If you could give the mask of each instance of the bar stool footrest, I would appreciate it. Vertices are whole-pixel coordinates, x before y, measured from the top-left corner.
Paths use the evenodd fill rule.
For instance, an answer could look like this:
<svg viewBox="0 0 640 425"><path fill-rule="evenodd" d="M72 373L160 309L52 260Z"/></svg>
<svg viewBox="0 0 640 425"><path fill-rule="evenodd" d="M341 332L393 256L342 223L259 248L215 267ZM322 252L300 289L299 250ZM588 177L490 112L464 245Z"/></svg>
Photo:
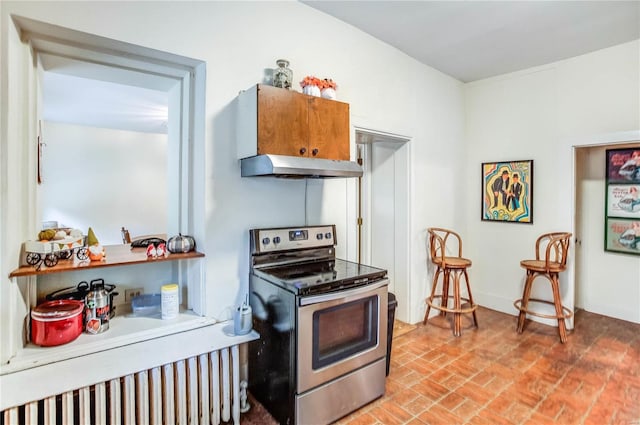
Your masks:
<svg viewBox="0 0 640 425"><path fill-rule="evenodd" d="M444 297L441 295L435 295L432 300L428 298L426 299L426 303L432 308L442 311L453 313L471 313L477 309L477 304L471 304L469 298L460 297L460 299L470 305L470 307L457 309L453 308L444 307L440 305L435 304L433 301L437 299L441 299ZM447 299L453 299L455 296L448 296Z"/></svg>
<svg viewBox="0 0 640 425"><path fill-rule="evenodd" d="M529 310L522 307L522 299L517 299L513 304L515 308L522 312L535 316L548 319L568 319L573 316L573 312L568 308L564 306L561 306L564 314L562 315L552 315L544 314ZM533 298L529 298L528 302L544 303L555 307L555 303L551 301Z"/></svg>

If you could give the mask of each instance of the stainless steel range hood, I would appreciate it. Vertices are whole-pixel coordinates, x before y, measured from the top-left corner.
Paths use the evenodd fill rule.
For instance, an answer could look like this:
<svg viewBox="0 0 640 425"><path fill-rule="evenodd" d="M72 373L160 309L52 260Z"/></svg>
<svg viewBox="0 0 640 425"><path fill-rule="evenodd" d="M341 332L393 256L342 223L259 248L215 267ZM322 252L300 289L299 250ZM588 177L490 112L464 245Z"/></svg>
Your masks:
<svg viewBox="0 0 640 425"><path fill-rule="evenodd" d="M278 155L265 154L241 159L241 174L243 177L256 176L267 176L289 178L328 178L351 177L359 177L363 175L362 167L357 163L352 161L324 159Z"/></svg>

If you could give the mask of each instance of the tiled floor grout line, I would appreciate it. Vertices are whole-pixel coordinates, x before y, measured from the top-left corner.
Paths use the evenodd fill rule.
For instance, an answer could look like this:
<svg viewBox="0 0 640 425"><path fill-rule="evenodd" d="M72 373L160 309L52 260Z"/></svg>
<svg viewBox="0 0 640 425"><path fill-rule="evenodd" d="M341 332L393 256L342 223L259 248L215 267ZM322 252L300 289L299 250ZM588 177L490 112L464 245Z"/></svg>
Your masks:
<svg viewBox="0 0 640 425"><path fill-rule="evenodd" d="M636 402L640 392L640 325L585 312L580 314L580 328L570 334L566 344L560 344L556 328L530 321L522 334L516 335L514 316L481 308L480 329L464 328L462 337L453 337L449 320L421 325L393 340L390 375L387 380L386 394L336 423L340 425L440 425L495 425L502 424L525 425L582 425L631 424L640 417L640 405ZM274 425L275 422L252 422L246 424Z"/></svg>
<svg viewBox="0 0 640 425"><path fill-rule="evenodd" d="M615 371L609 371L606 382L603 384L596 397L594 397L589 407L585 413L582 418L581 424L584 424L594 407L597 403L600 397L604 392L611 378ZM600 338L602 338L602 333L594 341L591 346L597 343ZM629 347L628 347L622 357L629 351ZM584 382L582 382L580 386L584 386Z"/></svg>
<svg viewBox="0 0 640 425"><path fill-rule="evenodd" d="M528 419L530 419L533 415L543 403L547 400L547 396L553 392L560 384L568 374L571 369L572 368L568 368L561 377L558 378L552 388L536 405L530 414ZM562 413L562 412L566 406L563 406L557 414L552 418L555 422L558 418ZM552 349L555 345L555 344L547 348L546 352ZM580 358L583 356L581 354ZM525 421L521 423L526 423Z"/></svg>
<svg viewBox="0 0 640 425"><path fill-rule="evenodd" d="M454 389L449 391L434 401L434 404L438 404L448 396L452 393L455 393L456 389L460 388L467 383L472 381L472 379L483 371L484 371L484 367L483 369L468 377L459 385ZM441 366L439 370L446 366L451 364L462 357L464 355L461 354L447 362L447 363ZM492 397L494 398L489 399L486 403L480 407L485 408L497 397ZM424 411L420 413L413 416L412 419L419 419L420 414L429 409L424 409ZM453 411L445 407L444 409L453 414L457 416ZM463 402L461 402L454 407L459 407ZM420 356L421 357L427 354L426 353ZM406 424L411 421L403 423ZM496 378L494 377L492 380Z"/></svg>
<svg viewBox="0 0 640 425"><path fill-rule="evenodd" d="M574 366L570 366L561 376L557 378L555 383L546 393L526 417L518 423L523 424L530 420L534 414L545 401L547 396L553 393L571 370ZM459 385L455 389L451 390L434 401L434 404L438 404L444 400L449 394L454 393L457 389L470 382L485 369L483 369L468 377ZM545 348L528 367L522 374L531 368L537 361L545 356L557 343ZM504 388L500 393L483 404L479 410L486 408L496 399L506 391ZM598 397L594 397L589 410L582 415L581 420L583 424L594 405L597 401ZM456 357L451 359L438 370L451 364L460 359L463 355L461 354ZM556 421L567 407L563 405L553 418L549 418ZM425 411L412 416L411 420L420 418L418 417ZM454 415L456 414L452 409L443 408ZM598 394L599 396L604 390L606 383L601 389ZM585 354L581 353L577 360L580 360ZM454 410L463 403L463 401L455 406ZM511 349L510 352L516 351L517 346ZM505 353L500 357L506 357L510 353ZM525 341L532 336L523 337ZM404 422L405 425L411 421ZM585 382L581 382L582 387ZM495 375L492 380L496 379ZM479 347L473 347L477 349ZM427 354L423 354L422 357Z"/></svg>

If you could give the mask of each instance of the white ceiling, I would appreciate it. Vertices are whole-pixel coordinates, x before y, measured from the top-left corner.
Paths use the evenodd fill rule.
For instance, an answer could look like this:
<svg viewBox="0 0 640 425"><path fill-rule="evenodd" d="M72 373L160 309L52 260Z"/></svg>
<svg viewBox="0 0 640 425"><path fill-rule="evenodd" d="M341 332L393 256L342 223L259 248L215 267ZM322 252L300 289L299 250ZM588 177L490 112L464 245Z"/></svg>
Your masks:
<svg viewBox="0 0 640 425"><path fill-rule="evenodd" d="M465 82L481 79L565 59L640 38L640 1L371 1L342 1L312 0L304 3L351 25L381 40L423 63Z"/></svg>
<svg viewBox="0 0 640 425"><path fill-rule="evenodd" d="M87 126L148 133L167 134L168 116L168 96L166 92L116 83L45 71L43 79L43 120Z"/></svg>
<svg viewBox="0 0 640 425"><path fill-rule="evenodd" d="M72 59L58 55L41 53L39 57L44 70L42 80L43 120L49 121L138 132L166 134L168 121L168 92L177 82L173 79L127 69L102 65L91 62Z"/></svg>
<svg viewBox="0 0 640 425"><path fill-rule="evenodd" d="M422 62L462 81L467 82L564 59L640 38L640 1L365 1L323 1L302 1L309 6L333 16L366 32ZM41 54L44 71L43 98L43 117L47 120L143 132L167 133L168 90L176 81L169 78L150 78L149 74L130 72L72 60L62 56Z"/></svg>

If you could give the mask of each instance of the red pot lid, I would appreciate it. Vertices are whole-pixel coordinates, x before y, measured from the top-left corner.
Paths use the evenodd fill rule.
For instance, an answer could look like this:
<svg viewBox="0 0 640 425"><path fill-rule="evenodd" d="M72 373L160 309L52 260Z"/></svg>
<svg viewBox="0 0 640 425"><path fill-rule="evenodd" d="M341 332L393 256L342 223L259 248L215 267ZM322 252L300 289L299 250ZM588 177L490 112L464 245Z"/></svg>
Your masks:
<svg viewBox="0 0 640 425"><path fill-rule="evenodd" d="M47 319L71 317L81 313L84 307L84 302L77 300L55 300L51 301L47 301L38 305L32 310L31 314L33 318Z"/></svg>

